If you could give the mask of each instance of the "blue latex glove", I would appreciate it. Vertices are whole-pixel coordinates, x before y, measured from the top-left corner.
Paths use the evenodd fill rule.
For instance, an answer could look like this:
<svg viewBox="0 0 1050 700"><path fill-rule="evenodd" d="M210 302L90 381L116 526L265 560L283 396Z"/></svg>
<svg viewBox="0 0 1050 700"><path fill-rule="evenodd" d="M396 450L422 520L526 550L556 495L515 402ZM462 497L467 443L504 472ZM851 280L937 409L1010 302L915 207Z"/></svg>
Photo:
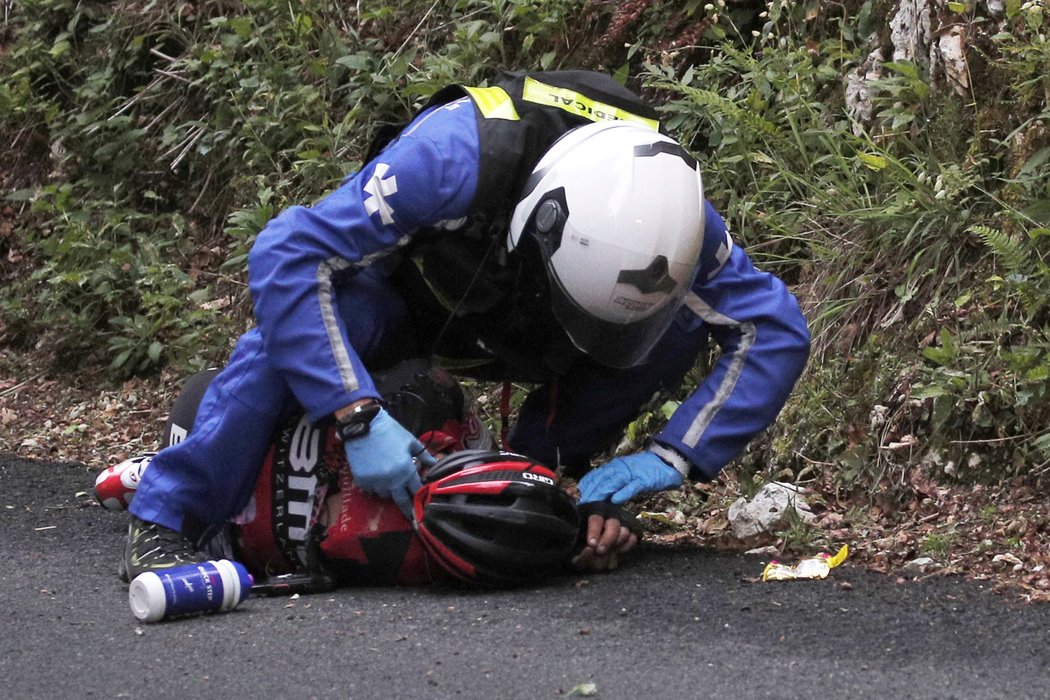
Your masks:
<svg viewBox="0 0 1050 700"><path fill-rule="evenodd" d="M579 483L580 495L579 503L608 500L615 504L621 504L640 494L662 491L680 487L684 480L681 473L654 453L642 451L638 453L616 458L585 475Z"/></svg>
<svg viewBox="0 0 1050 700"><path fill-rule="evenodd" d="M372 421L367 435L344 442L344 448L355 483L361 488L378 496L393 499L408 518L412 518L412 503L414 494L422 485L419 470L420 466L432 466L436 460L425 449L423 445L383 408Z"/></svg>

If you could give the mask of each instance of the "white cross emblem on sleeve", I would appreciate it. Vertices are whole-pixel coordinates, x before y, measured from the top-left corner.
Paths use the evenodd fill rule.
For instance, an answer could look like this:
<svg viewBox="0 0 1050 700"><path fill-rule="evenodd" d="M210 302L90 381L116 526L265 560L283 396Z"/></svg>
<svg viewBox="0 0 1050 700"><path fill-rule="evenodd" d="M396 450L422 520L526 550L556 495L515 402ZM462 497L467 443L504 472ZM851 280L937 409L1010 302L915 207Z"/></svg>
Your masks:
<svg viewBox="0 0 1050 700"><path fill-rule="evenodd" d="M365 198L364 205L366 212L370 215L379 212L383 224L388 225L393 223L393 209L385 198L394 194L398 191L396 176L391 175L389 178L383 179L389 169L389 164L379 162L376 166L372 176L363 189L369 196Z"/></svg>

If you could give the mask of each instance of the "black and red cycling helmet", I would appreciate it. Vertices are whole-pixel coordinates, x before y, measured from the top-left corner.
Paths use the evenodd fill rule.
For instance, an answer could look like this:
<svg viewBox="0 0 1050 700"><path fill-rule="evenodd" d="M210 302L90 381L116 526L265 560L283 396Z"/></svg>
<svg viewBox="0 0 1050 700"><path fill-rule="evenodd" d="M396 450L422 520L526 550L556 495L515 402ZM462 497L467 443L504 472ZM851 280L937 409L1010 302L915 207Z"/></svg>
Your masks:
<svg viewBox="0 0 1050 700"><path fill-rule="evenodd" d="M556 485L554 472L519 454L489 450L463 450L439 461L425 474L423 487L414 496L414 518L416 531L427 550L442 567L459 580L484 585L511 586L530 582L563 568L573 553L579 529L579 516L574 501Z"/></svg>

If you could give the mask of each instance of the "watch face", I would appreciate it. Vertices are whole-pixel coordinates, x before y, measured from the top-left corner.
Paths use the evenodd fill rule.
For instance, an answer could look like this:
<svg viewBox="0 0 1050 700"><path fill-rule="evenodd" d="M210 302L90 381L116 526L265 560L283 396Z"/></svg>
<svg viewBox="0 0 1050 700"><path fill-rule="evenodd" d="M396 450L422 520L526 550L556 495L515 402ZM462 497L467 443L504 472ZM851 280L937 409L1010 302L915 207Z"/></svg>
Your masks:
<svg viewBox="0 0 1050 700"><path fill-rule="evenodd" d="M369 432L370 423L366 422L343 424L338 427L338 435L344 442L365 435Z"/></svg>
<svg viewBox="0 0 1050 700"><path fill-rule="evenodd" d="M372 421L381 409L380 403L371 403L355 408L351 413L338 423L336 427L338 436L344 441L361 437L368 434Z"/></svg>

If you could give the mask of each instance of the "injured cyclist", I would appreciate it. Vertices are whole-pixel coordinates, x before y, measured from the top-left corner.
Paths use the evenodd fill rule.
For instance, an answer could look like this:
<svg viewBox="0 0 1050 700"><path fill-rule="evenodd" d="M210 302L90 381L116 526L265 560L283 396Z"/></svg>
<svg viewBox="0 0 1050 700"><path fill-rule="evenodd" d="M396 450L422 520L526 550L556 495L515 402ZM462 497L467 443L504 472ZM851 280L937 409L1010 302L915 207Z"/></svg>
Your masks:
<svg viewBox="0 0 1050 700"><path fill-rule="evenodd" d="M459 384L446 373L412 360L375 376L386 406L399 422L414 431L437 463L421 469L422 488L417 491L409 518L393 500L372 494L356 486L333 427L316 428L299 411L291 413L274 435L247 507L228 523L208 534L200 556L232 558L246 565L256 579L256 593L315 592L341 585L415 585L444 581L483 586L512 586L535 582L570 570L571 561L581 550L588 507L581 508L557 485L555 472L523 456L493 449L493 439L470 407ZM96 494L106 509L122 510L130 504L155 452L146 454L105 470L96 480ZM200 400L215 371L195 375L186 382L170 414L161 445L177 444L191 432ZM634 518L624 510L616 511L636 539L641 533Z"/></svg>

